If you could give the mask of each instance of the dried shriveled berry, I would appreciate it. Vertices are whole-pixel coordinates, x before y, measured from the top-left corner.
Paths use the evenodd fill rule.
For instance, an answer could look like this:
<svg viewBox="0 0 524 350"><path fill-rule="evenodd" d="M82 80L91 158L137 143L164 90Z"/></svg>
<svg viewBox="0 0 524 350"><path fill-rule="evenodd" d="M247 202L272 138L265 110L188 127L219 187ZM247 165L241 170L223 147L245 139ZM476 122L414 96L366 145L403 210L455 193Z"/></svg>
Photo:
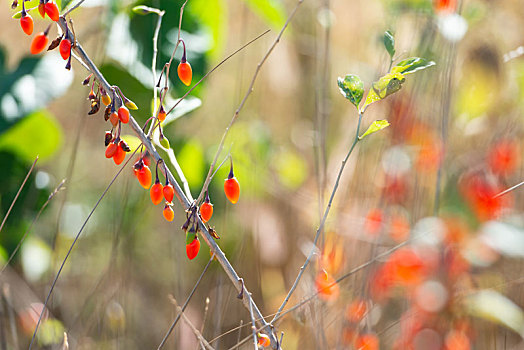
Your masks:
<svg viewBox="0 0 524 350"><path fill-rule="evenodd" d="M34 25L32 17L28 14L26 13L24 16L23 14L21 20L20 18L20 23L21 27L23 30L27 35L31 35L33 32L33 27Z"/></svg>
<svg viewBox="0 0 524 350"><path fill-rule="evenodd" d="M195 238L191 243L187 244L186 245L186 251L187 257L191 260L195 258L198 254L200 247L200 243L199 239L195 237Z"/></svg>
<svg viewBox="0 0 524 350"><path fill-rule="evenodd" d="M117 144L113 142L111 142L107 147L105 153L106 158L112 158L115 154L118 148L119 148Z"/></svg>
<svg viewBox="0 0 524 350"><path fill-rule="evenodd" d="M48 38L46 33L45 32L41 32L34 37L31 44L30 51L33 54L38 54L42 52L46 47L48 42Z"/></svg>
<svg viewBox="0 0 524 350"><path fill-rule="evenodd" d="M131 150L129 146L124 140L120 140L119 144L119 148L120 146L124 152L130 152Z"/></svg>
<svg viewBox="0 0 524 350"><path fill-rule="evenodd" d="M157 177L157 179L152 187L151 186L150 192L150 196L153 203L153 204L158 205L163 199L163 185L159 182Z"/></svg>
<svg viewBox="0 0 524 350"><path fill-rule="evenodd" d="M172 202L174 197L174 189L172 185L168 182L163 188L163 193L164 197L167 202Z"/></svg>
<svg viewBox="0 0 524 350"><path fill-rule="evenodd" d="M63 36L58 36L53 40L47 49L47 51L49 51L53 50L60 45L60 44L62 40ZM86 85L85 83L84 85Z"/></svg>
<svg viewBox="0 0 524 350"><path fill-rule="evenodd" d="M121 106L118 110L118 117L122 123L126 124L129 120L129 116L130 116L128 108L124 106Z"/></svg>
<svg viewBox="0 0 524 350"><path fill-rule="evenodd" d="M59 50L62 57L65 60L69 59L70 54L72 45L70 40L66 38L61 41L59 46Z"/></svg>
<svg viewBox="0 0 524 350"><path fill-rule="evenodd" d="M116 151L114 155L113 154L113 159L116 165L119 165L124 161L126 153L122 148L123 147L118 146Z"/></svg>
<svg viewBox="0 0 524 350"><path fill-rule="evenodd" d="M106 131L105 136L105 146L107 147L110 143L112 141L113 137L112 133L110 131Z"/></svg>
<svg viewBox="0 0 524 350"><path fill-rule="evenodd" d="M57 5L53 2L49 2L45 4L45 12L51 19L51 20L55 21L55 22L59 20L59 10Z"/></svg>
<svg viewBox="0 0 524 350"><path fill-rule="evenodd" d="M178 65L177 72L180 79L186 86L190 86L192 79L192 69L190 64L186 61L187 62L182 62Z"/></svg>
<svg viewBox="0 0 524 350"><path fill-rule="evenodd" d="M173 221L174 217L174 212L170 205L166 204L163 210L163 215L166 220L170 222Z"/></svg>

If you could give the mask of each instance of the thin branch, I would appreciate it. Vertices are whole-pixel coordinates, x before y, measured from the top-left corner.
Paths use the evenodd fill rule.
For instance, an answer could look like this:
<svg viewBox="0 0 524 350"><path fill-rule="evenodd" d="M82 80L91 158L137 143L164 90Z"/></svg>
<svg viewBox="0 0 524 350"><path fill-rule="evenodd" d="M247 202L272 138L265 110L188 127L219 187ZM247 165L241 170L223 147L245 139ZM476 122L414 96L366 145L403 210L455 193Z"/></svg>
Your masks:
<svg viewBox="0 0 524 350"><path fill-rule="evenodd" d="M255 319L253 312L253 307L251 302L250 307L250 313L252 325L252 332L253 340L254 350L258 350L258 346L257 333Z"/></svg>
<svg viewBox="0 0 524 350"><path fill-rule="evenodd" d="M87 217L76 236L71 245L53 281L50 289L45 300L42 311L40 314L39 318L32 336L31 342L29 348L31 350L43 316L48 304L51 295L68 258L85 227L96 209L111 187L126 166L131 160L140 147L139 145L132 154L127 160L120 168L100 197Z"/></svg>
<svg viewBox="0 0 524 350"><path fill-rule="evenodd" d="M302 266L292 286L271 322L271 324L277 319L284 308L290 299L292 295L297 287L300 280L313 255L316 250L316 245L319 237L323 231L326 220L332 206L333 200L338 188L340 180L346 164L350 156L359 140L360 127L363 115L362 113L359 113L359 117L355 135L353 142L340 167L330 198L326 207L321 221L316 233L314 240L314 245L311 250L306 260Z"/></svg>
<svg viewBox="0 0 524 350"><path fill-rule="evenodd" d="M9 216L11 211L28 179L34 168L39 158L38 156L37 156L34 161L25 178L19 188L5 216L2 221L1 225L0 226L0 232L1 232L6 221Z"/></svg>
<svg viewBox="0 0 524 350"><path fill-rule="evenodd" d="M158 347L157 350L160 350L165 344L169 336L172 332L182 314L185 310L189 302L194 294L202 279L204 275L208 269L212 261L213 261L214 255L212 255L192 289L189 295L183 305L180 311L168 330Z"/></svg>
<svg viewBox="0 0 524 350"><path fill-rule="evenodd" d="M492 197L492 199L494 199L506 194L514 190L523 185L524 185L524 181L521 182L499 193Z"/></svg>
<svg viewBox="0 0 524 350"><path fill-rule="evenodd" d="M66 16L73 11L79 7L85 0L81 0L79 1L71 8L66 11L62 16L64 17Z"/></svg>
<svg viewBox="0 0 524 350"><path fill-rule="evenodd" d="M155 13L158 15L157 22L153 38L153 52L152 65L153 85L153 89L154 93L153 100L154 102L153 115L157 115L157 90L155 87L157 79L156 69L158 52L158 38L163 16L165 13L165 11L160 11Z"/></svg>
<svg viewBox="0 0 524 350"><path fill-rule="evenodd" d="M225 141L230 129L237 119L239 114L246 102L248 98L254 89L254 85L262 66L267 60L269 56L279 42L285 30L293 18L299 7L304 0L299 0L287 19L274 41L262 59L258 64L249 86L242 100L236 110L228 126L227 126L220 142L216 153L210 167L205 181L197 200L197 203L201 202L211 180L211 175L217 162L224 145Z"/></svg>
<svg viewBox="0 0 524 350"><path fill-rule="evenodd" d="M207 350L215 350L196 328L193 324L188 318L185 314L181 307L177 304L175 297L171 297L171 302L176 306L177 312L181 315L183 319L187 324L190 328L196 337L204 346Z"/></svg>
<svg viewBox="0 0 524 350"><path fill-rule="evenodd" d="M48 198L39 211L36 216L31 223L20 240L7 261L0 271L0 275L2 274L8 265L9 265L28 235L34 225L39 218L41 214L50 202L54 197L62 188L65 183L65 178L60 183L55 189L48 197Z"/></svg>

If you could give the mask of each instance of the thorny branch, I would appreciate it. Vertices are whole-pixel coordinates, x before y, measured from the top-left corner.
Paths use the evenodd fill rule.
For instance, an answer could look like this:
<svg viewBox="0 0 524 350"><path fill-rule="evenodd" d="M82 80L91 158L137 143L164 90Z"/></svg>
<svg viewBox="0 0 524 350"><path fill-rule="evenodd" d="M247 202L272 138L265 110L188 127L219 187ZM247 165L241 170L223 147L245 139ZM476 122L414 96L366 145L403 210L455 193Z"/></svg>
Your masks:
<svg viewBox="0 0 524 350"><path fill-rule="evenodd" d="M198 225L201 231L201 235L232 282L239 292L241 292L238 282L240 278L235 270L214 240L202 220L197 216ZM73 49L80 59L88 68L96 78L101 86L107 91L112 91L112 87L101 73L97 67L84 50L77 40ZM256 305L252 300L251 296L246 289L246 294L242 301L248 311L251 303L253 306L253 312L259 320L258 323L265 329L271 340L272 347L276 349L278 341L274 335L270 326L264 319L260 311ZM137 136L141 141L155 162L161 159L150 139L143 131L141 127L131 115L128 124L129 124ZM165 175L174 188L177 199L185 210L189 209L192 204L187 198L177 181L169 170L164 168ZM61 17L58 23L64 33L69 31L64 17ZM119 107L121 103L120 99L115 99L115 107ZM289 23L289 18L285 26ZM234 115L238 115L238 110ZM304 1L300 0L299 4ZM267 58L268 54L266 54L265 59ZM279 34L278 41L281 35Z"/></svg>

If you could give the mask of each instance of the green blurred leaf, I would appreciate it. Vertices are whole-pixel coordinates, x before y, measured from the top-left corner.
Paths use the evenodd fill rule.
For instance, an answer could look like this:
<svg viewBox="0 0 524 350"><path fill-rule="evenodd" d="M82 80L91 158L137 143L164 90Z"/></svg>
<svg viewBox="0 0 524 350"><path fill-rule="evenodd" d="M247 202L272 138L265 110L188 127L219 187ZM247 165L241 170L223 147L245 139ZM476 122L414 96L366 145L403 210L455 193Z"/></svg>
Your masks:
<svg viewBox="0 0 524 350"><path fill-rule="evenodd" d="M133 12L140 15L146 15L152 13L158 13L160 12L158 9L143 5L139 5L132 8L132 12Z"/></svg>
<svg viewBox="0 0 524 350"><path fill-rule="evenodd" d="M185 175L190 187L195 188L201 185L201 183L203 180L205 168L205 164L204 153L201 145L198 141L194 140L189 140L180 150L180 151L177 155L177 159L180 166L184 171Z"/></svg>
<svg viewBox="0 0 524 350"><path fill-rule="evenodd" d="M359 103L362 99L364 91L364 87L363 83L360 78L356 75L347 75L343 78L339 77L337 82L339 87L339 89L342 95L358 108Z"/></svg>
<svg viewBox="0 0 524 350"><path fill-rule="evenodd" d="M524 335L524 314L521 308L506 297L499 293L493 290L483 290L470 295L465 298L466 309L471 315L491 321L505 326L519 334L522 338Z"/></svg>
<svg viewBox="0 0 524 350"><path fill-rule="evenodd" d="M362 109L364 110L367 106L377 101L385 98L401 89L402 82L403 84L405 80L403 75L399 73L389 73L379 79L379 81L373 83L369 91Z"/></svg>
<svg viewBox="0 0 524 350"><path fill-rule="evenodd" d="M386 120L376 120L369 126L365 133L358 137L361 140L365 137L371 134L379 131L389 126L391 124Z"/></svg>
<svg viewBox="0 0 524 350"><path fill-rule="evenodd" d="M404 75L410 74L415 72L435 65L435 61L430 61L423 58L415 57L411 57L400 62L392 68L391 73L401 73Z"/></svg>
<svg viewBox="0 0 524 350"><path fill-rule="evenodd" d="M224 40L227 28L227 9L225 8L226 2L219 0L192 0L188 3L188 7L195 13L199 14L198 18L209 33L213 40L212 45L211 43L209 53L213 58L217 58L223 46L218 44L224 42Z"/></svg>
<svg viewBox="0 0 524 350"><path fill-rule="evenodd" d="M386 49L392 60L396 51L395 50L395 40L393 35L389 30L384 33L383 41Z"/></svg>
<svg viewBox="0 0 524 350"><path fill-rule="evenodd" d="M140 139L134 135L120 135L121 139L125 141L128 145L132 152L139 147L142 143Z"/></svg>
<svg viewBox="0 0 524 350"><path fill-rule="evenodd" d="M2 134L0 136L0 150L6 149L14 152L27 161L32 162L38 154L40 158L40 163L51 157L58 149L62 142L63 135L60 125L55 119L52 114L45 110L41 110L32 113L24 118L19 122Z"/></svg>
<svg viewBox="0 0 524 350"><path fill-rule="evenodd" d="M55 319L47 319L42 322L38 336L38 342L43 346L49 346L59 344L63 342L64 333L65 329L61 322Z"/></svg>
<svg viewBox="0 0 524 350"><path fill-rule="evenodd" d="M295 190L301 186L306 179L308 171L306 162L300 155L295 152L285 150L277 154L274 160L275 168L281 183L286 187L292 190Z"/></svg>
<svg viewBox="0 0 524 350"><path fill-rule="evenodd" d="M61 11L65 9L72 1L73 0L62 0L61 2L61 6L60 4L59 7L61 10Z"/></svg>
<svg viewBox="0 0 524 350"><path fill-rule="evenodd" d="M280 29L284 24L286 19L285 10L281 2L274 0L243 0L249 5L250 9L262 18L274 29Z"/></svg>
<svg viewBox="0 0 524 350"><path fill-rule="evenodd" d="M166 116L166 119L162 122L162 126L164 127L179 118L191 112L202 105L202 102L198 97L188 96L178 104L178 105L170 114ZM170 105L174 105L178 100L176 100L169 103Z"/></svg>

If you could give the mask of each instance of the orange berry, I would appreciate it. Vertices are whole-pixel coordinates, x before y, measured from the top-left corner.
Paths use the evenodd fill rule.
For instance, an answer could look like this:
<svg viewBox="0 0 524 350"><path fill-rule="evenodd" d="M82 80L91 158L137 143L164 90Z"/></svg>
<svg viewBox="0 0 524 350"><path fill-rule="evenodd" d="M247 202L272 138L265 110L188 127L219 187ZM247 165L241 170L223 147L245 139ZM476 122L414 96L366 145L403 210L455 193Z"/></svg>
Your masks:
<svg viewBox="0 0 524 350"><path fill-rule="evenodd" d="M489 166L494 173L498 175L506 175L510 174L516 170L520 162L520 154L519 147L518 143L512 140L504 139L495 144L488 154L488 162Z"/></svg>
<svg viewBox="0 0 524 350"><path fill-rule="evenodd" d="M181 81L187 86L191 85L192 77L192 69L190 64L186 61L184 62L180 62L177 69L178 75Z"/></svg>
<svg viewBox="0 0 524 350"><path fill-rule="evenodd" d="M32 17L28 14L24 14L20 20L20 24L23 30L27 35L31 35L33 32L33 26L34 26Z"/></svg>
<svg viewBox="0 0 524 350"><path fill-rule="evenodd" d="M166 204L163 210L163 215L166 220L170 222L173 221L174 217L174 212L172 208L167 204Z"/></svg>
<svg viewBox="0 0 524 350"><path fill-rule="evenodd" d="M45 12L54 22L58 21L59 17L59 10L56 4L52 2L49 2L45 4Z"/></svg>
<svg viewBox="0 0 524 350"><path fill-rule="evenodd" d="M383 215L381 210L377 208L372 208L368 213L366 217L365 225L365 230L369 235L376 236L380 231L382 227Z"/></svg>
<svg viewBox="0 0 524 350"><path fill-rule="evenodd" d="M167 202L172 202L174 197L174 190L173 186L169 183L167 183L163 188L163 193L164 197Z"/></svg>
<svg viewBox="0 0 524 350"><path fill-rule="evenodd" d="M450 332L449 332L445 340L445 350L469 350L471 349L471 345L469 339L465 333L461 331L454 330Z"/></svg>
<svg viewBox="0 0 524 350"><path fill-rule="evenodd" d="M112 158L115 154L118 148L119 148L117 144L113 142L111 142L107 147L105 153L106 158Z"/></svg>
<svg viewBox="0 0 524 350"><path fill-rule="evenodd" d="M358 300L353 301L348 307L346 313L346 318L351 322L356 323L361 321L364 317L366 313L367 309L366 304L364 300L356 299Z"/></svg>
<svg viewBox="0 0 524 350"><path fill-rule="evenodd" d="M258 340L258 345L264 347L268 347L270 344L270 339L268 335L259 333L257 334Z"/></svg>
<svg viewBox="0 0 524 350"><path fill-rule="evenodd" d="M157 180L150 190L150 196L153 203L153 204L158 205L163 199L163 185Z"/></svg>
<svg viewBox="0 0 524 350"><path fill-rule="evenodd" d="M110 115L109 119L112 125L116 127L118 124L119 118L117 113L116 112L112 112Z"/></svg>
<svg viewBox="0 0 524 350"><path fill-rule="evenodd" d="M355 344L355 348L358 350L378 350L379 348L379 341L378 337L374 334L363 334L358 337Z"/></svg>
<svg viewBox="0 0 524 350"><path fill-rule="evenodd" d="M113 159L116 165L119 165L124 161L126 153L120 146L119 146L118 145L115 154L114 152Z"/></svg>
<svg viewBox="0 0 524 350"><path fill-rule="evenodd" d="M69 58L71 50L71 45L72 47L71 41L68 39L64 39L60 42L59 49L60 53L63 59L66 60Z"/></svg>
<svg viewBox="0 0 524 350"><path fill-rule="evenodd" d="M152 179L152 175L150 170L148 166L146 165L142 165L142 167L138 169L137 174L137 178L142 187L146 188L144 189L149 189L151 185Z"/></svg>
<svg viewBox="0 0 524 350"><path fill-rule="evenodd" d="M452 13L456 10L457 4L457 0L435 0L434 3L434 7L436 12L445 13Z"/></svg>
<svg viewBox="0 0 524 350"><path fill-rule="evenodd" d="M127 122L128 124L129 118L130 116L129 111L126 106L121 106L118 110L118 117L122 123L126 124Z"/></svg>
<svg viewBox="0 0 524 350"><path fill-rule="evenodd" d="M41 16L41 17L45 19L45 3L41 0L41 1L38 6L38 10Z"/></svg>
<svg viewBox="0 0 524 350"><path fill-rule="evenodd" d="M33 54L38 54L42 52L46 47L48 42L48 39L46 33L42 32L41 32L34 37L31 44L30 51Z"/></svg>
<svg viewBox="0 0 524 350"><path fill-rule="evenodd" d="M200 243L198 239L199 238L195 238L190 244L186 244L186 252L187 256L190 260L194 259L197 255L199 251L200 247Z"/></svg>
<svg viewBox="0 0 524 350"><path fill-rule="evenodd" d="M339 294L340 290L338 285L335 279L323 270L318 273L316 278L315 283L319 297L325 300L332 300L337 298Z"/></svg>
<svg viewBox="0 0 524 350"><path fill-rule="evenodd" d="M200 214L204 223L209 221L211 219L213 212L213 204L212 204L208 202L204 202L200 207Z"/></svg>
<svg viewBox="0 0 524 350"><path fill-rule="evenodd" d="M238 199L239 199L240 189L239 184L235 176L232 178L226 179L224 185L224 191L226 196L230 202L234 204L237 203Z"/></svg>
<svg viewBox="0 0 524 350"><path fill-rule="evenodd" d="M163 106L161 106L158 114L158 119L161 123L162 122L164 121L166 117L166 113Z"/></svg>

